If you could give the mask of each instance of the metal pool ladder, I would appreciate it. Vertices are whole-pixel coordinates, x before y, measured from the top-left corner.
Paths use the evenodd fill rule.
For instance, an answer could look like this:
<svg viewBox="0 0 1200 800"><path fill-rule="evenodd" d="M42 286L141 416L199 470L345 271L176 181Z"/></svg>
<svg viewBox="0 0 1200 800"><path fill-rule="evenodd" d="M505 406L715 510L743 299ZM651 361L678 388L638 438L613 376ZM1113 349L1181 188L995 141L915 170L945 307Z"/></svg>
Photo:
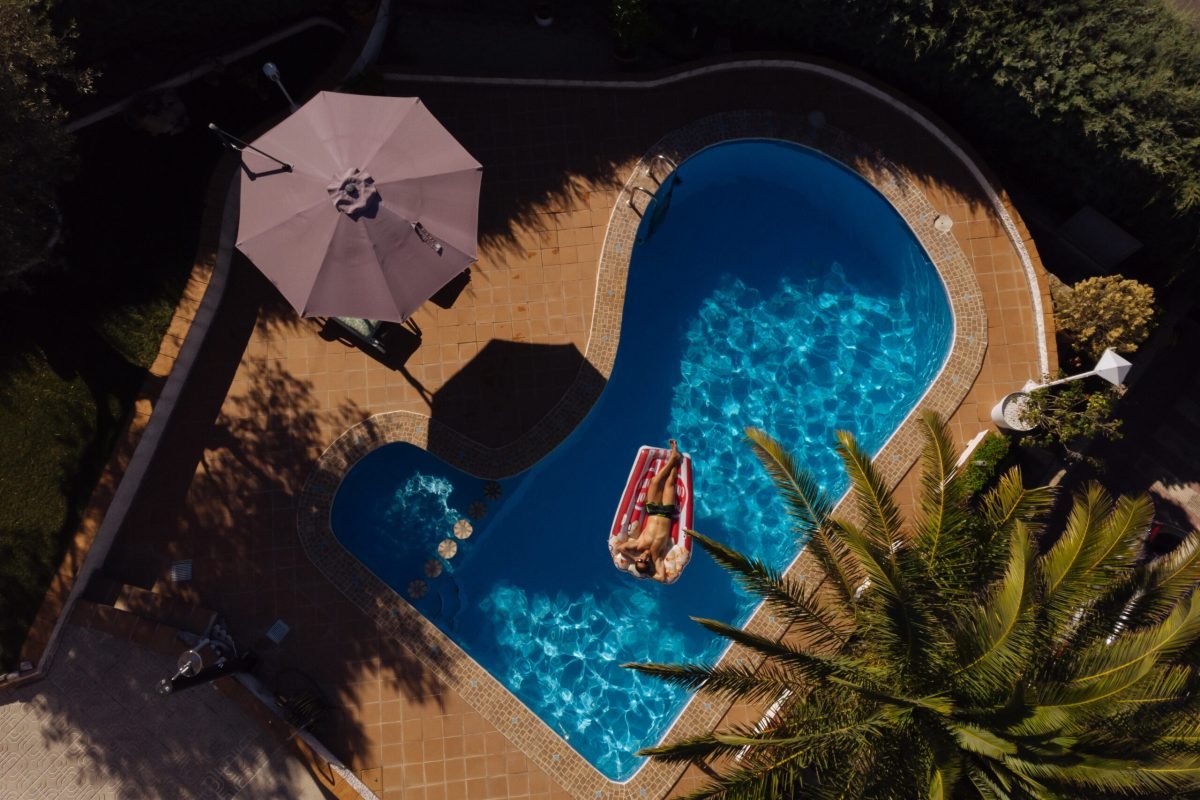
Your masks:
<svg viewBox="0 0 1200 800"><path fill-rule="evenodd" d="M666 155L660 153L655 155L647 167L646 175L654 181L657 187L654 191L642 186L632 187L627 202L627 206L641 216L645 213L645 209L639 211L633 202L639 191L648 197L646 209L649 207L649 203L655 199L657 188L661 188L663 181L654 174L654 167L661 162L665 162L671 169L673 173L679 166Z"/></svg>

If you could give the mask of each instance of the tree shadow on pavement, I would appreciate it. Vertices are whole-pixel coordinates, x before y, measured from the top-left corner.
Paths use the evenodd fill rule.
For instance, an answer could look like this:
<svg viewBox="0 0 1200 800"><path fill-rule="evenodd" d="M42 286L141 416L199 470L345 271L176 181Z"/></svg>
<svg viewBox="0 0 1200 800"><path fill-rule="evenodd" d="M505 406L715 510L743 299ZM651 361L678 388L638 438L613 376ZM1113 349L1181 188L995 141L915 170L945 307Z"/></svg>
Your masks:
<svg viewBox="0 0 1200 800"><path fill-rule="evenodd" d="M255 326L275 325L257 314L264 295L275 291L252 268L232 271L226 294L149 471L104 568L112 579L184 598L223 615L236 642L259 655L258 675L272 688L281 672L301 673L318 686L329 707L315 733L350 765L370 763L382 744L358 720L365 706L386 699L424 700L439 697L443 687L430 666L428 647L423 660L395 641L381 637L375 627L311 562L298 540L295 503L316 458L336 434L365 418L365 412L351 401L325 409L313 383L286 372L267 334L265 352L257 354L254 344L241 360ZM165 579L172 561L193 560L192 582L171 585ZM290 630L278 645L264 636L275 620L283 620ZM255 342L265 339L261 328Z"/></svg>
<svg viewBox="0 0 1200 800"><path fill-rule="evenodd" d="M140 800L199 795L215 797L251 796L268 800L314 799L322 793L271 733L259 727L233 704L222 699L213 685L204 685L163 698L156 693L157 682L172 671L174 659L97 631L68 624L63 630L60 648L47 679L0 696L0 731L6 743L4 760L0 764L0 794L6 797L110 796Z"/></svg>

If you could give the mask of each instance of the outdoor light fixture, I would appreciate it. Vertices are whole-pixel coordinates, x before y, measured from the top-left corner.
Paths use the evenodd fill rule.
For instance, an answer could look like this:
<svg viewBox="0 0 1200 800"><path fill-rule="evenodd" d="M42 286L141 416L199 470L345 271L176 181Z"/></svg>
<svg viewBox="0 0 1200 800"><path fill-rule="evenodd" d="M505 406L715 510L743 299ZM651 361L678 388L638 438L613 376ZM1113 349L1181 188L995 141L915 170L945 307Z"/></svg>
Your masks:
<svg viewBox="0 0 1200 800"><path fill-rule="evenodd" d="M1112 349L1108 348L1102 354L1093 370L1042 384L1037 383L1031 380L1024 385L1023 391L1028 392L1037 389L1062 384L1094 375L1102 378L1115 386L1121 385L1132 366L1130 362L1119 355Z"/></svg>
<svg viewBox="0 0 1200 800"><path fill-rule="evenodd" d="M1033 427L1022 419L1022 412L1027 402L1029 393L1038 389L1054 386L1097 375L1115 386L1121 385L1132 366L1130 362L1119 355L1109 347L1103 353L1092 370L1045 383L1039 383L1032 380L1026 382L1021 391L1011 393L1003 397L992 409L991 418L999 428L1020 431L1029 430Z"/></svg>
<svg viewBox="0 0 1200 800"><path fill-rule="evenodd" d="M263 74L271 81L276 84L285 97L291 110L295 111L298 107L284 86L281 79L280 73L276 65L272 62L268 62L263 65L262 70Z"/></svg>

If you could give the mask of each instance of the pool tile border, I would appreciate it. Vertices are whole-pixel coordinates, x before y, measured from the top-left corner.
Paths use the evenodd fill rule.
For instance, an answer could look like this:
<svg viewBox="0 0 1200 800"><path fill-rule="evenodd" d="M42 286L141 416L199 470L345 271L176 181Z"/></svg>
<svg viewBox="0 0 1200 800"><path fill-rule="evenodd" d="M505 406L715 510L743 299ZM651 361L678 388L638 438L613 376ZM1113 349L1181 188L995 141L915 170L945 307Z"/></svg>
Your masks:
<svg viewBox="0 0 1200 800"><path fill-rule="evenodd" d="M955 321L951 350L944 367L916 407L878 453L874 462L888 483L894 487L917 460L922 441L917 417L928 408L948 419L964 399L981 368L987 344L987 324L983 296L970 263L951 231L934 227L939 216L921 190L879 151L826 124L819 113L804 117L768 111L742 111L711 115L665 136L639 161L615 202L600 257L592 327L584 356L594 369L583 369L562 399L528 434L501 449L483 446L428 417L408 412L380 413L346 431L319 458L302 491L298 508L298 530L305 552L323 574L376 624L381 633L406 644L420 659L570 794L581 799L662 797L678 780L686 766L649 762L623 784L610 781L570 747L562 738L390 587L342 547L328 527L332 499L347 469L382 443L407 442L426 448L456 467L483 478L497 478L521 472L545 456L577 426L600 395L615 362L630 258L641 216L627 201L657 187L656 175L663 176L660 155L676 164L705 148L726 141L751 138L784 140L811 148L844 164L872 184L902 215L933 262L945 285ZM699 696L689 702L666 735L673 738L711 731L728 711L731 704ZM746 627L762 635L783 636L785 626L760 607ZM789 568L789 575L819 581L821 571L803 550ZM724 654L722 663L749 664L745 650L735 645Z"/></svg>

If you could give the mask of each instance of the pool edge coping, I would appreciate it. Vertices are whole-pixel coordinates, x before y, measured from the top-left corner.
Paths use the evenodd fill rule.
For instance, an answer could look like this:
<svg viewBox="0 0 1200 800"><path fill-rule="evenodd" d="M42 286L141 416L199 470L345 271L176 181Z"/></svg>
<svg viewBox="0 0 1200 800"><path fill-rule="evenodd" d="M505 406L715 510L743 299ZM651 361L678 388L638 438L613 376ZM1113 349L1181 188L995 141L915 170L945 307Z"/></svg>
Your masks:
<svg viewBox="0 0 1200 800"><path fill-rule="evenodd" d="M327 516L342 475L361 458L381 444L405 441L429 450L457 468L488 479L517 473L537 462L573 430L599 396L615 361L629 261L641 217L624 202L641 188L653 189L657 183L648 174L660 153L679 163L711 145L738 139L777 139L813 149L856 173L880 193L902 217L938 271L951 306L954 328L949 355L921 398L881 448L874 461L890 485L897 483L916 461L920 451L919 413L930 408L948 418L963 400L982 366L987 330L983 299L972 265L953 235L933 228L937 214L922 191L880 153L828 125L773 111L743 111L714 114L667 134L641 158L614 203L600 255L595 302L585 358L596 370L583 370L558 404L524 437L502 448L486 448L425 415L404 411L379 413L346 431L320 456L299 498L298 527L306 554L329 580L374 621L381 632L403 642L465 700L568 792L577 797L620 796L661 796L675 784L687 766L648 761L625 781L613 781L598 771L496 679L335 540ZM732 705L692 697L662 738L691 735L713 729ZM784 629L759 607L745 626L763 635L782 635ZM802 549L788 568L788 575L815 578L816 564ZM735 645L721 657L728 664L747 658Z"/></svg>

